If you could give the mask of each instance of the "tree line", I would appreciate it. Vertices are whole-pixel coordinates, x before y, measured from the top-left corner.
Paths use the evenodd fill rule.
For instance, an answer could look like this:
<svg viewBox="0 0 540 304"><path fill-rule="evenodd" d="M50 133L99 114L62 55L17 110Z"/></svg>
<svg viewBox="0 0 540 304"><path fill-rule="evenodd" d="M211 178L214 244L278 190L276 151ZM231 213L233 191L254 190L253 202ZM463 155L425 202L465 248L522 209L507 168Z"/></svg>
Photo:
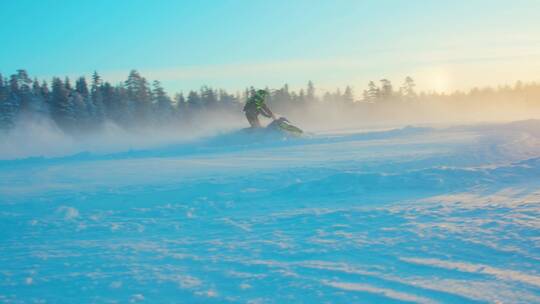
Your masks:
<svg viewBox="0 0 540 304"><path fill-rule="evenodd" d="M6 79L0 73L0 129L8 130L13 127L21 117L41 116L51 118L63 131L72 132L93 130L102 126L105 121L111 121L126 128L160 125L176 122L188 122L193 119L200 113L217 110L241 112L242 105L255 91L254 87L246 88L243 92L229 93L225 90L204 86L198 90L191 90L185 95L179 92L171 98L158 81L149 82L135 70L131 71L124 82L114 85L103 80L96 71L88 82L85 77L78 77L74 83L68 78L54 77L50 83L31 78L25 70L20 70ZM395 88L390 80L382 78L377 85L373 80L369 82L360 99L356 100L352 89L349 85L344 89L317 95L313 82L309 81L306 88L297 91L291 90L287 84L280 88L271 90L266 88L270 93L268 102L270 107L285 113L289 108L300 109L311 104L320 104L352 106L398 102L447 101L481 99L491 100L499 98L512 99L517 97L528 100L540 97L540 85L535 83L526 84L519 82L512 86L503 86L496 88L475 88L467 92L455 92L451 94L416 92L414 79L407 76L399 87Z"/></svg>
<svg viewBox="0 0 540 304"><path fill-rule="evenodd" d="M0 128L7 129L13 127L19 117L39 115L49 117L62 129L68 131L85 130L101 126L105 120L109 120L126 127L142 126L167 123L177 119L187 118L189 113L206 109L220 107L232 107L238 102L237 98L223 90L214 90L205 86L198 91L191 91L186 98L183 94L178 94L171 98L165 91L158 80L150 83L135 70L131 71L126 81L120 84L114 85L103 80L98 73L94 72L89 82L83 77L78 77L73 85L69 78L62 79L57 77L53 78L50 85L45 81L40 82L36 79L31 79L25 70L20 70L6 79L0 73Z"/></svg>

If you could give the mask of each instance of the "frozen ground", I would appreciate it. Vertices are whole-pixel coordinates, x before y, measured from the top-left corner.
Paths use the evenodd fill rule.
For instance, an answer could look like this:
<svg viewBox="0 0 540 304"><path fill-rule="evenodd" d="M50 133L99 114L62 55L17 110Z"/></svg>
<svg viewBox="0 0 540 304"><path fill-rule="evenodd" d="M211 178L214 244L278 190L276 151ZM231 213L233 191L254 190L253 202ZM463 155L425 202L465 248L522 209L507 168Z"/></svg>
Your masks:
<svg viewBox="0 0 540 304"><path fill-rule="evenodd" d="M235 133L164 148L96 155L87 153L64 157L0 161L0 303L123 303L134 302L161 303L471 303L495 302L514 303L540 303L540 120L493 125L451 127L440 129L410 127L381 132L322 134L303 139L258 138Z"/></svg>

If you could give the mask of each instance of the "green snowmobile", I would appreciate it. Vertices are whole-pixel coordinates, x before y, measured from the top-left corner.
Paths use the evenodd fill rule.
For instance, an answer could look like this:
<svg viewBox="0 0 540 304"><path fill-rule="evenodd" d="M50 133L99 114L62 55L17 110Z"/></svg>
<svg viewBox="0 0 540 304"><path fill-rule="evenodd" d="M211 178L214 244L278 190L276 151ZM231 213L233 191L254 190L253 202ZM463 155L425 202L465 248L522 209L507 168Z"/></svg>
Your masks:
<svg viewBox="0 0 540 304"><path fill-rule="evenodd" d="M266 127L266 129L273 130L285 133L290 135L297 136L301 136L304 132L299 128L291 124L286 118L282 117L281 117L277 119L276 119Z"/></svg>

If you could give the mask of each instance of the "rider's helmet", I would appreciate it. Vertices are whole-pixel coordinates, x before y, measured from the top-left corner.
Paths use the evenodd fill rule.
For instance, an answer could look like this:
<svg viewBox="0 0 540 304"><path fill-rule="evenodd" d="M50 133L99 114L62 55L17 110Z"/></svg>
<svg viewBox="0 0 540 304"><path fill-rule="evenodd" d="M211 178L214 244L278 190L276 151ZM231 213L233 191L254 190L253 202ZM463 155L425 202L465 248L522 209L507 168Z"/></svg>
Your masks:
<svg viewBox="0 0 540 304"><path fill-rule="evenodd" d="M258 96L265 97L269 94L268 93L266 90L260 89L258 90L256 91L258 92L256 92Z"/></svg>

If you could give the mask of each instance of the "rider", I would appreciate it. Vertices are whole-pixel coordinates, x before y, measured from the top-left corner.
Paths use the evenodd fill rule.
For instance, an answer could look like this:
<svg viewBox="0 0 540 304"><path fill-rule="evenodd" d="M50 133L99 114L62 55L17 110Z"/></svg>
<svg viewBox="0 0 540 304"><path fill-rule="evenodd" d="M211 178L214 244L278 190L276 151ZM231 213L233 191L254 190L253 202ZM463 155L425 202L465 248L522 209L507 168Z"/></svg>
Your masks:
<svg viewBox="0 0 540 304"><path fill-rule="evenodd" d="M243 109L245 113L246 117L252 128L260 128L261 126L260 122L257 115L261 114L266 117L276 120L275 116L270 110L265 103L265 100L269 93L265 90L257 90L247 101Z"/></svg>

